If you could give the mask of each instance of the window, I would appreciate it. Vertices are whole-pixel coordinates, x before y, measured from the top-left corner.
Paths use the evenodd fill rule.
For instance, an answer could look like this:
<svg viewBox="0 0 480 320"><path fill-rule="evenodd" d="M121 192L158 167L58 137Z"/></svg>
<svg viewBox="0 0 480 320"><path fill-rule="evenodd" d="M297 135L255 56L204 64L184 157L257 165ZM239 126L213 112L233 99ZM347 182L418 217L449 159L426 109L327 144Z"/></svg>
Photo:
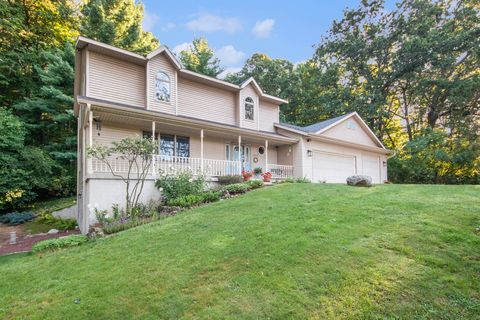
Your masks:
<svg viewBox="0 0 480 320"><path fill-rule="evenodd" d="M251 97L247 97L245 100L245 119L248 120L254 120L254 103L252 98Z"/></svg>
<svg viewBox="0 0 480 320"><path fill-rule="evenodd" d="M155 97L157 101L161 101L170 102L170 79L168 75L164 72L161 71L157 73L156 78L156 83L155 87L156 87Z"/></svg>
<svg viewBox="0 0 480 320"><path fill-rule="evenodd" d="M161 134L160 137L160 154L162 158L166 158L174 156L187 158L190 157L190 150L189 137L177 136L173 135Z"/></svg>

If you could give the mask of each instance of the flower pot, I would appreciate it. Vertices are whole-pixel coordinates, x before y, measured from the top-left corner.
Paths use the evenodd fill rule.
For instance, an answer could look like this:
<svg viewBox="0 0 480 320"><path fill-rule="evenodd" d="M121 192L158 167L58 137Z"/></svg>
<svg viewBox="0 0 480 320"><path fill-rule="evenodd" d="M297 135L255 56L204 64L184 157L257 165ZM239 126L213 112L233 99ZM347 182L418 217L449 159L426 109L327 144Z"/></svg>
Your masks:
<svg viewBox="0 0 480 320"><path fill-rule="evenodd" d="M263 181L266 182L271 182L271 177L263 177Z"/></svg>
<svg viewBox="0 0 480 320"><path fill-rule="evenodd" d="M248 181L253 177L251 176L245 176L243 177L244 181Z"/></svg>

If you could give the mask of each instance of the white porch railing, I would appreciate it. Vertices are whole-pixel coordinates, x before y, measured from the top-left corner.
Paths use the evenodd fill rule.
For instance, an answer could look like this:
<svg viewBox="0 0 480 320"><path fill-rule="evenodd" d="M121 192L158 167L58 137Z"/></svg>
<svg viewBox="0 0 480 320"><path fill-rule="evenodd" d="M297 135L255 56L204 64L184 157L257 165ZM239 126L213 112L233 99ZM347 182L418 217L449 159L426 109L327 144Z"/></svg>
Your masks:
<svg viewBox="0 0 480 320"><path fill-rule="evenodd" d="M271 164L267 164L267 171L271 172L272 174L272 178L277 179L283 179L291 177L293 177L293 166L283 165Z"/></svg>
<svg viewBox="0 0 480 320"><path fill-rule="evenodd" d="M238 161L234 161L211 159L203 159L203 164L201 158L180 157L172 156L155 155L154 160L149 171L156 175L164 173L171 173L185 171L189 171L196 175L202 173L207 176L214 177L230 175L237 175L241 173L240 164ZM270 171L274 179L283 179L293 176L293 167L284 165L268 164L266 171ZM124 174L128 172L128 161L118 158L112 156L109 160L110 165L115 173ZM107 164L97 159L91 159L91 173L111 173ZM137 168L133 167L130 173L136 173Z"/></svg>

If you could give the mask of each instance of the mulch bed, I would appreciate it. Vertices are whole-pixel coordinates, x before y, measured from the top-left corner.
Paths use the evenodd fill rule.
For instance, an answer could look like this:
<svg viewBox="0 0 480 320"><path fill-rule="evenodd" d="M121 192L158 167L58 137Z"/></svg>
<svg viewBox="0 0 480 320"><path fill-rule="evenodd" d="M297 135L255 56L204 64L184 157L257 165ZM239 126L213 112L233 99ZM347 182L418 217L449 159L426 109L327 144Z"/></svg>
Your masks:
<svg viewBox="0 0 480 320"><path fill-rule="evenodd" d="M78 234L81 232L78 230L69 230L71 231L66 231L53 234L45 234L27 235L22 237L17 238L17 244L12 245L8 243L8 239L0 248L0 256L8 254L23 252L27 252L31 251L33 244L40 241L53 238L57 238L73 234Z"/></svg>

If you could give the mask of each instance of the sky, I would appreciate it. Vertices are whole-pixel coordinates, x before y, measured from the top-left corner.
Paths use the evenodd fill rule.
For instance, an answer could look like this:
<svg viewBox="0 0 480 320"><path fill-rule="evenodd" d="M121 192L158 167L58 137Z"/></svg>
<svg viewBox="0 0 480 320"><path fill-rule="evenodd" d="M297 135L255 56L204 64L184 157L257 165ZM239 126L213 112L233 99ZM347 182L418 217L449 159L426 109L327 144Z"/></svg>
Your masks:
<svg viewBox="0 0 480 320"><path fill-rule="evenodd" d="M356 8L361 0L298 0L294 1L252 0L233 1L223 0L184 0L166 1L142 0L145 7L145 15L143 23L144 30L152 32L162 44L166 45L176 53L188 47L194 37L202 36L206 38L225 69L224 75L228 72L236 72L241 68L246 59L256 52L264 53L273 58L281 58L297 63L310 58L314 52L314 45L319 43L321 36L326 34L333 21L341 18L345 8ZM393 8L395 1L387 0L387 9Z"/></svg>

